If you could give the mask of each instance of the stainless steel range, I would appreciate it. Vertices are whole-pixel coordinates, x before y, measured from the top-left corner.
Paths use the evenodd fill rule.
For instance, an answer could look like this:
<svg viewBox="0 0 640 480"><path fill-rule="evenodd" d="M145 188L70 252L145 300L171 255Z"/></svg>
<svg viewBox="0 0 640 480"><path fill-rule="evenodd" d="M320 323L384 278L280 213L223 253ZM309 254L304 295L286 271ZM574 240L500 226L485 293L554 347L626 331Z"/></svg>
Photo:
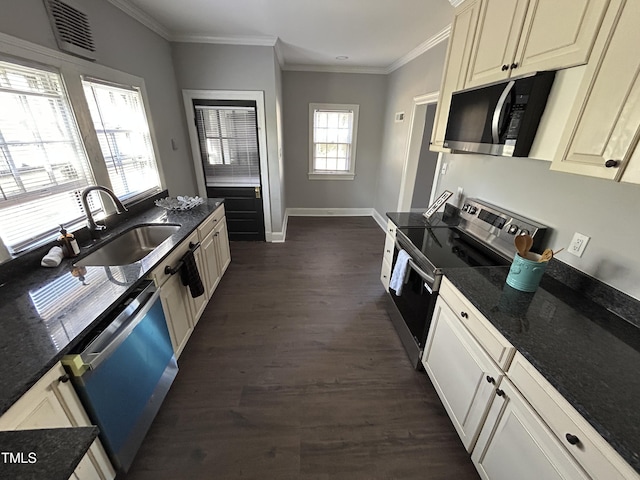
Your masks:
<svg viewBox="0 0 640 480"><path fill-rule="evenodd" d="M422 221L418 227L412 222L397 225L395 250L393 264L394 268L400 248L410 255L409 265L400 296L390 287L389 292L393 303L389 305L388 311L412 363L416 369L422 368L420 360L426 339L444 268L509 265L516 252L514 241L515 235L530 234L534 240L532 251L541 251L547 230L546 226L527 218L478 199L468 199L460 211L447 204L444 217L439 216L430 221Z"/></svg>

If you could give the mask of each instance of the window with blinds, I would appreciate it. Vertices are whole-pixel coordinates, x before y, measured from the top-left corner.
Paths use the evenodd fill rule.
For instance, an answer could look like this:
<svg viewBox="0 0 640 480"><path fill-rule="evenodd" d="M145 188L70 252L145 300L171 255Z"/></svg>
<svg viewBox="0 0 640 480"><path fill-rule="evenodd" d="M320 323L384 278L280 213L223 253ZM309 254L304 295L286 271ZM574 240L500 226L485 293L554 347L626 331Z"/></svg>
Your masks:
<svg viewBox="0 0 640 480"><path fill-rule="evenodd" d="M358 112L358 105L344 105L310 104L310 128L311 132L310 147L310 177L315 175L338 176L346 176L353 179L355 168L355 153Z"/></svg>
<svg viewBox="0 0 640 480"><path fill-rule="evenodd" d="M205 176L206 186L260 186L259 152L257 134L256 106L225 105L206 105L194 104L196 121Z"/></svg>
<svg viewBox="0 0 640 480"><path fill-rule="evenodd" d="M160 190L160 181L147 120L140 91L136 88L110 84L95 79L83 78L83 85L92 120L96 131L114 193L122 200L144 195Z"/></svg>
<svg viewBox="0 0 640 480"><path fill-rule="evenodd" d="M5 245L15 254L42 238L59 231L59 224L69 224L84 218L84 212L79 200L82 189L95 182L60 75L56 72L0 61L0 235Z"/></svg>

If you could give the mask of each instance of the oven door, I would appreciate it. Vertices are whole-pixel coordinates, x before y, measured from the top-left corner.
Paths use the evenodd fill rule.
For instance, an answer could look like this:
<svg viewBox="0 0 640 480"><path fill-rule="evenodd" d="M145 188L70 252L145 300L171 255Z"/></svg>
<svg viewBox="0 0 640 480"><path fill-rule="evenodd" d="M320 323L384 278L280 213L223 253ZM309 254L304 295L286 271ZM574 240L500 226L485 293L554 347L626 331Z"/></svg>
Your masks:
<svg viewBox="0 0 640 480"><path fill-rule="evenodd" d="M437 293L431 290L435 280L425 272L410 259L407 271L406 280L399 296L391 287L389 293L399 315L392 315L392 319L404 346L415 368L420 368L420 359L425 343L435 304ZM398 255L398 246L396 246L393 263L394 268Z"/></svg>

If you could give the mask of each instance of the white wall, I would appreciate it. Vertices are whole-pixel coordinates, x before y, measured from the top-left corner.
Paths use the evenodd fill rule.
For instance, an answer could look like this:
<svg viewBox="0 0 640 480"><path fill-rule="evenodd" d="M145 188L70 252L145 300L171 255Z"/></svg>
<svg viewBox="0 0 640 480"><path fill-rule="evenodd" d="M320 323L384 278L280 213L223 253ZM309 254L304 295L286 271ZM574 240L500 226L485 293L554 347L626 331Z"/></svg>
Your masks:
<svg viewBox="0 0 640 480"><path fill-rule="evenodd" d="M640 199L640 186L620 183L583 176L550 171L548 162L523 158L496 157L480 155L447 155L443 158L448 165L447 174L439 176L438 193L447 190L455 192L458 186L464 187L466 196L480 198L504 207L539 221L551 227L553 233L549 238L549 247L554 249L567 248L575 231L591 237L582 258L575 257L565 251L558 254L557 258L640 300L640 256L637 251L640 235L637 209Z"/></svg>
<svg viewBox="0 0 640 480"><path fill-rule="evenodd" d="M276 77L278 68L273 47L182 43L172 43L172 56L179 89L228 90L264 90L265 98L266 130L269 171L269 183L271 198L272 231L278 232L282 230L284 206L283 202L282 177L278 147L277 81Z"/></svg>
<svg viewBox="0 0 640 480"><path fill-rule="evenodd" d="M387 100L385 111L381 165L378 185L376 189L375 208L380 215L384 216L386 212L397 210L402 174L406 151L410 125L409 119L414 104L413 97L440 90L440 86L447 46L447 42L442 42L389 75ZM394 118L395 112L405 112L405 121L401 123L395 123Z"/></svg>
<svg viewBox="0 0 640 480"><path fill-rule="evenodd" d="M283 76L284 96L284 136L287 207L292 208L371 208L374 202L376 185L379 171L386 89L386 76L370 74L353 74L313 72L285 71ZM359 119L354 180L309 180L309 103L359 104Z"/></svg>
<svg viewBox="0 0 640 480"><path fill-rule="evenodd" d="M83 0L82 5L92 27L98 58L96 63L144 78L149 101L149 107L158 144L161 165L165 175L166 185L172 195L196 193L195 181L182 111L181 98L177 88L169 43L105 0ZM43 0L0 0L0 32L53 49L58 50ZM178 149L173 151L170 140L175 139Z"/></svg>

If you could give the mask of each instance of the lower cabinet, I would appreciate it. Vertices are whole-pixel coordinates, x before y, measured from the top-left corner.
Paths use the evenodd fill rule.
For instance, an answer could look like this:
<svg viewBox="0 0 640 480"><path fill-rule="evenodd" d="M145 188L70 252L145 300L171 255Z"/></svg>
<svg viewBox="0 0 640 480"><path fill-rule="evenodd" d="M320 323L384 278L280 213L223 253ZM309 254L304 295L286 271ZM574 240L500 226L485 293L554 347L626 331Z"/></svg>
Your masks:
<svg viewBox="0 0 640 480"><path fill-rule="evenodd" d="M91 426L90 421L61 364L59 362L46 374L8 410L0 418L0 430L21 430ZM106 480L115 478L115 472L99 440L96 439L76 468L71 478L81 480Z"/></svg>
<svg viewBox="0 0 640 480"><path fill-rule="evenodd" d="M519 393L508 379L504 379L496 393L484 426L472 455L472 459L482 479L501 480L537 480L590 479L539 416Z"/></svg>
<svg viewBox="0 0 640 480"><path fill-rule="evenodd" d="M503 374L459 320L454 312L440 296L436 304L433 318L422 361L427 372L465 447L470 453L474 446L497 386L500 384Z"/></svg>
<svg viewBox="0 0 640 480"><path fill-rule="evenodd" d="M178 358L185 346L194 328L194 324L191 313L189 292L187 288L183 286L179 275L173 275L160 287L160 296L176 358Z"/></svg>

